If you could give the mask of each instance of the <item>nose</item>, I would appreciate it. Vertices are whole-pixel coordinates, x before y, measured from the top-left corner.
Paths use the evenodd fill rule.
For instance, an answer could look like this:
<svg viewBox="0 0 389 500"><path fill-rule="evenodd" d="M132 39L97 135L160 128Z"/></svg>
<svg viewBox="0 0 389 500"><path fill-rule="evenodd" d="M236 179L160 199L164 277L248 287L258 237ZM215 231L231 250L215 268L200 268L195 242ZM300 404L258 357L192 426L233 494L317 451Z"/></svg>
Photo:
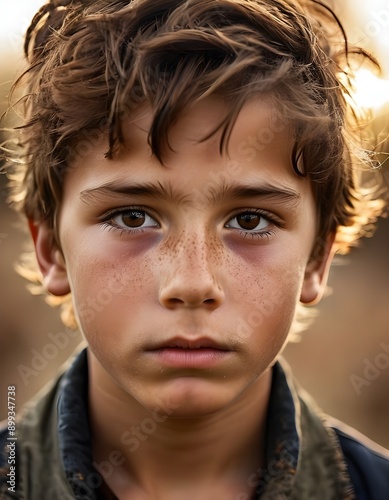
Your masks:
<svg viewBox="0 0 389 500"><path fill-rule="evenodd" d="M178 241L173 252L170 252L169 263L164 263L162 284L160 289L159 298L160 304L169 309L184 308L192 309L199 308L214 310L221 306L224 301L224 292L220 283L222 264L217 263L223 260L221 255L214 255L218 253L215 244L210 244L205 237L192 237L185 240Z"/></svg>

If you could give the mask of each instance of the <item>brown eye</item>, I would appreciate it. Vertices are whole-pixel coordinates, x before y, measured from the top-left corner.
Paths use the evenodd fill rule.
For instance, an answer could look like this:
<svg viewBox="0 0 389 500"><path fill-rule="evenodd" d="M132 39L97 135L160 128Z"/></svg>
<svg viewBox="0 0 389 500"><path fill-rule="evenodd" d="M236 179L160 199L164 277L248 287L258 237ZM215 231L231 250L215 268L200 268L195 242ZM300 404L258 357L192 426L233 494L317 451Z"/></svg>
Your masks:
<svg viewBox="0 0 389 500"><path fill-rule="evenodd" d="M110 218L109 225L118 228L131 231L132 230L140 229L145 229L153 227L159 227L159 225L147 212L143 210L133 209L125 209L117 212Z"/></svg>
<svg viewBox="0 0 389 500"><path fill-rule="evenodd" d="M145 222L146 218L146 216L145 212L141 211L132 210L132 211L123 212L120 217L121 220L124 225L128 227L135 228L142 226Z"/></svg>
<svg viewBox="0 0 389 500"><path fill-rule="evenodd" d="M256 228L261 221L261 216L257 214L246 213L240 215L236 217L236 219L238 223L242 228L242 229L251 230Z"/></svg>
<svg viewBox="0 0 389 500"><path fill-rule="evenodd" d="M259 232L263 232L267 230L271 226L271 222L265 216L260 213L245 211L247 212L242 212L229 220L225 227L236 229L243 231L250 232L258 231Z"/></svg>

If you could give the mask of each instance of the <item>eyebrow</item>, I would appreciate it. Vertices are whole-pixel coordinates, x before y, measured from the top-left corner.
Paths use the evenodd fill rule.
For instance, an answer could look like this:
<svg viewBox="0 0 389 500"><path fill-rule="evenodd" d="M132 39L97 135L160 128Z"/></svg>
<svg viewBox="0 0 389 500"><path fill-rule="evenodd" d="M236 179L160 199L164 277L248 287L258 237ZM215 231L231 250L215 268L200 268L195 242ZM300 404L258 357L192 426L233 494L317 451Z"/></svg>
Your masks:
<svg viewBox="0 0 389 500"><path fill-rule="evenodd" d="M286 186L273 184L266 181L258 185L246 184L228 184L224 182L221 187L211 186L209 188L209 201L213 204L217 204L227 200L246 198L250 199L259 197L269 199L274 199L279 201L283 201L291 203L297 203L301 197L300 193Z"/></svg>
<svg viewBox="0 0 389 500"><path fill-rule="evenodd" d="M171 183L166 183L158 182L156 183L148 182L140 184L132 184L116 182L110 182L95 188L85 190L80 193L80 199L82 203L89 204L95 200L104 197L112 197L116 198L123 195L130 196L143 196L156 198L183 203L188 196L180 192L173 187Z"/></svg>
<svg viewBox="0 0 389 500"><path fill-rule="evenodd" d="M273 184L267 181L257 185L249 184L228 184L224 181L220 185L216 185L215 180L205 184L204 189L205 195L210 205L216 205L230 200L262 198L271 199L289 204L293 207L297 205L301 198L301 193L286 186ZM149 182L138 184L132 184L116 182L110 182L98 187L84 190L80 194L80 199L82 203L88 205L99 199L108 197L113 198L120 196L135 196L157 198L172 201L178 204L190 203L191 194L184 193L178 190L169 182L164 183L160 182L155 183Z"/></svg>

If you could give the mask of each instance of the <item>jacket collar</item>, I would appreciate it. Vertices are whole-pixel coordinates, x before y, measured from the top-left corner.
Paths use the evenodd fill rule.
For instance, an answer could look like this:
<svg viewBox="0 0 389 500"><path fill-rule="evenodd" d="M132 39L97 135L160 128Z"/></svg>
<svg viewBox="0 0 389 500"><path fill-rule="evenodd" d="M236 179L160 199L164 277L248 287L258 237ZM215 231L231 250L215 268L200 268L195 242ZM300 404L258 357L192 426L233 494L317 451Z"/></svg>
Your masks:
<svg viewBox="0 0 389 500"><path fill-rule="evenodd" d="M295 388L284 362L277 362L273 368L272 386L267 420L266 469L255 471L248 479L248 484L256 488L254 498L264 500L318 498L317 493L325 491L327 500L350 500L354 498L340 447L334 433L308 404ZM93 466L92 450L88 414L88 373L86 349L77 356L72 365L59 382L38 404L32 407L20 426L20 446L26 449L18 451L25 462L21 464L21 476L52 478L47 483L34 481L34 490L47 493L47 487L56 492L64 491L64 498L74 498L82 500L102 500L101 487L103 483L102 477ZM43 457L38 451L39 460L31 464L27 458L43 446L47 449ZM38 494L27 497L36 500L44 498ZM45 473L39 473L40 467Z"/></svg>

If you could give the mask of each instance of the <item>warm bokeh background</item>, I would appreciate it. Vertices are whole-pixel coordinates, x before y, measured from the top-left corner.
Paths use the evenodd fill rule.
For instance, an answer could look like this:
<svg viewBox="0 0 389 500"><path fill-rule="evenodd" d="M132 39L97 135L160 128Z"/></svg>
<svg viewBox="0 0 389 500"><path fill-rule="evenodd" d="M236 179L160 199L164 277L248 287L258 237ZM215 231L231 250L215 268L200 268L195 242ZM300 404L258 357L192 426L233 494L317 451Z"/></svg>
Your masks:
<svg viewBox="0 0 389 500"><path fill-rule="evenodd" d="M320 318L303 337L301 342L287 346L286 356L301 384L310 392L325 411L353 426L385 446L389 448L389 219L381 220L375 238L366 241L349 256L340 258L330 275L330 284L334 292L320 303ZM26 283L13 270L26 236L20 231L17 216L6 207L6 178L0 174L0 420L6 416L6 387L11 384L17 386L19 407L46 382L54 377L57 369L77 345L79 337L70 337L58 319L58 312L49 308L41 298L31 296L26 290ZM338 0L335 5L341 19L348 27L351 40L362 44L378 57L383 67L382 80L362 77L359 97L366 106L375 106L377 118L371 125L384 136L387 128L386 116L389 110L389 0ZM17 0L2 8L0 19L0 108L2 113L6 109L9 87L15 75L22 67L21 43L22 35L38 5L44 2L37 0ZM53 335L61 333L62 345L53 349ZM385 176L389 184L389 167Z"/></svg>

